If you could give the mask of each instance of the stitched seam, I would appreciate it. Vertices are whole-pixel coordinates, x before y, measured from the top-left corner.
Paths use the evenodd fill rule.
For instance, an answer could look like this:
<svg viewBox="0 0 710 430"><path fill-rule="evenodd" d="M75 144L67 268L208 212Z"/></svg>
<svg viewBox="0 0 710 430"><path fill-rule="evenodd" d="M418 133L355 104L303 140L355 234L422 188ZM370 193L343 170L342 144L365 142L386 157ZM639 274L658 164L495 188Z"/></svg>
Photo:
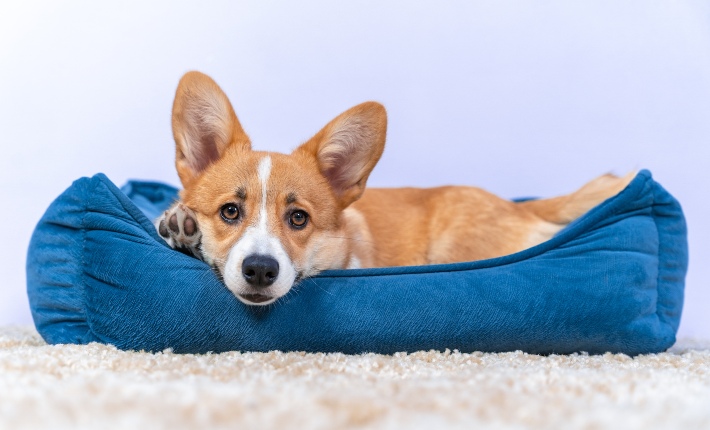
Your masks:
<svg viewBox="0 0 710 430"><path fill-rule="evenodd" d="M92 177L93 186L91 190L91 193L88 198L83 199L84 204L81 225L82 244L81 255L81 280L83 288L82 289L82 300L83 304L82 309L89 330L94 339L90 339L93 341L98 338L93 328L93 324L91 318L91 313L87 311L88 304L87 291L88 286L86 273L87 267L86 259L87 251L86 249L87 233L86 219L89 213L89 201L93 199L96 193L98 183Z"/></svg>
<svg viewBox="0 0 710 430"><path fill-rule="evenodd" d="M661 281L662 269L663 267L661 263L662 259L661 251L662 247L662 238L661 229L658 223L658 213L657 208L658 204L656 200L656 190L654 189L652 193L652 197L653 201L652 206L652 213L657 235L657 241L658 245L657 254L657 264L656 291L656 296L655 315L661 325L672 329L667 322L661 315L660 308L659 308L661 301Z"/></svg>
<svg viewBox="0 0 710 430"><path fill-rule="evenodd" d="M656 198L656 190L653 190L652 197L652 212L654 221L654 225L656 229L657 243L658 246L657 251L657 264L656 289L656 309L655 313L661 323L663 323L660 317L659 307L660 301L661 291L661 270L662 272L661 255L661 232L658 223L657 205Z"/></svg>
<svg viewBox="0 0 710 430"><path fill-rule="evenodd" d="M100 183L104 185L108 191L110 191L124 210L124 212L128 215L152 237L169 249L171 249L163 239L159 237L157 232L150 219L133 203L127 195L123 192L105 176L98 177Z"/></svg>

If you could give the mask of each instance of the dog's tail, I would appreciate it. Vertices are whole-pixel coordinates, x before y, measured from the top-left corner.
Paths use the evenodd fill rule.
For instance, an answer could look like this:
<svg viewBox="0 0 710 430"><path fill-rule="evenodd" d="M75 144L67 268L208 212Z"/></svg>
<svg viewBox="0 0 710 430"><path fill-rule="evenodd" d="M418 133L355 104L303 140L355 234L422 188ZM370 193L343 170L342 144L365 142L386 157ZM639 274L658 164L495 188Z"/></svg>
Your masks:
<svg viewBox="0 0 710 430"><path fill-rule="evenodd" d="M610 174L601 176L589 182L573 193L563 196L553 198L527 201L518 203L544 220L555 224L566 225L599 204L622 191L636 175L635 171L621 177Z"/></svg>

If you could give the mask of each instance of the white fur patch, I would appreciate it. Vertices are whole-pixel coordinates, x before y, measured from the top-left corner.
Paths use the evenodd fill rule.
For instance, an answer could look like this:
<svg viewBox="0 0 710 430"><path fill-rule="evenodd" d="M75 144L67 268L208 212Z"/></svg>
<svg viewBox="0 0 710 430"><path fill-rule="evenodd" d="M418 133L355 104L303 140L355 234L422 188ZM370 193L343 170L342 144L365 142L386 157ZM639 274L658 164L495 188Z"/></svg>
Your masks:
<svg viewBox="0 0 710 430"><path fill-rule="evenodd" d="M272 164L270 156L265 156L260 162L258 168L258 176L261 184L262 192L262 198L260 207L259 220L258 226L261 231L268 233L268 223L267 200L268 181L270 176Z"/></svg>
<svg viewBox="0 0 710 430"><path fill-rule="evenodd" d="M265 156L259 163L257 170L258 177L262 190L257 218L247 228L244 234L231 250L229 254L224 272L224 281L228 288L241 300L240 294L261 293L275 298L260 305L265 305L271 303L288 292L296 277L296 271L280 240L269 229L269 217L268 186L272 164L270 156ZM258 255L269 256L275 259L279 265L279 274L276 280L271 286L257 290L246 282L242 273L242 264L245 258L251 255Z"/></svg>
<svg viewBox="0 0 710 430"><path fill-rule="evenodd" d="M564 226L558 224L554 224L549 222L541 221L536 227L532 229L527 239L527 243L525 244L523 250L537 245L551 239L554 235L558 233Z"/></svg>
<svg viewBox="0 0 710 430"><path fill-rule="evenodd" d="M265 197L272 166L271 157L266 155L259 163L258 170L258 176L262 186L262 195Z"/></svg>
<svg viewBox="0 0 710 430"><path fill-rule="evenodd" d="M351 256L348 264L347 269L358 269L362 267L360 260L356 257L355 256Z"/></svg>

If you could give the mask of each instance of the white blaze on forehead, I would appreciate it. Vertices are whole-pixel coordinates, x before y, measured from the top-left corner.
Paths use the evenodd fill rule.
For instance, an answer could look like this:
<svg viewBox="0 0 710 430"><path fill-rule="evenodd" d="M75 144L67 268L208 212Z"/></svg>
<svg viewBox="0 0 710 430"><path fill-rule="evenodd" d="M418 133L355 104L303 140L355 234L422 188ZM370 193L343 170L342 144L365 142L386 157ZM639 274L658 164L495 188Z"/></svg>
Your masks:
<svg viewBox="0 0 710 430"><path fill-rule="evenodd" d="M269 178L272 164L270 156L266 156L260 160L258 167L258 176L262 184L263 190L265 193L265 188Z"/></svg>
<svg viewBox="0 0 710 430"><path fill-rule="evenodd" d="M258 224L260 230L266 232L268 228L267 196L268 182L270 176L272 164L270 156L266 156L259 161L258 170L258 175L262 190L262 198L260 208Z"/></svg>
<svg viewBox="0 0 710 430"><path fill-rule="evenodd" d="M224 273L224 280L229 289L237 295L255 293L254 288L247 283L242 274L242 264L245 258L251 255L262 255L274 258L279 263L279 274L274 284L257 292L272 295L276 298L286 294L295 280L296 272L292 262L281 243L280 239L269 230L269 223L268 188L272 164L271 157L267 155L258 162L257 174L262 190L257 217L247 228L242 236L232 248L229 253Z"/></svg>

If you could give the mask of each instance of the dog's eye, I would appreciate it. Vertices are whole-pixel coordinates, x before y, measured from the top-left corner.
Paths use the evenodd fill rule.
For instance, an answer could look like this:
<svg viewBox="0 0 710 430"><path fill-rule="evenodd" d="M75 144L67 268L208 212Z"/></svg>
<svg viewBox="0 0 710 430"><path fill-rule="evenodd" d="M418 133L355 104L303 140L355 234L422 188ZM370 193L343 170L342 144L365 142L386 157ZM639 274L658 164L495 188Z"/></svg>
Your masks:
<svg viewBox="0 0 710 430"><path fill-rule="evenodd" d="M292 212L289 218L289 222L292 227L299 229L305 227L308 221L308 215L305 211L299 210L295 210L297 211Z"/></svg>
<svg viewBox="0 0 710 430"><path fill-rule="evenodd" d="M236 221L239 217L240 213L239 209L237 205L233 203L229 203L221 207L220 213L221 217L227 222L232 222Z"/></svg>

